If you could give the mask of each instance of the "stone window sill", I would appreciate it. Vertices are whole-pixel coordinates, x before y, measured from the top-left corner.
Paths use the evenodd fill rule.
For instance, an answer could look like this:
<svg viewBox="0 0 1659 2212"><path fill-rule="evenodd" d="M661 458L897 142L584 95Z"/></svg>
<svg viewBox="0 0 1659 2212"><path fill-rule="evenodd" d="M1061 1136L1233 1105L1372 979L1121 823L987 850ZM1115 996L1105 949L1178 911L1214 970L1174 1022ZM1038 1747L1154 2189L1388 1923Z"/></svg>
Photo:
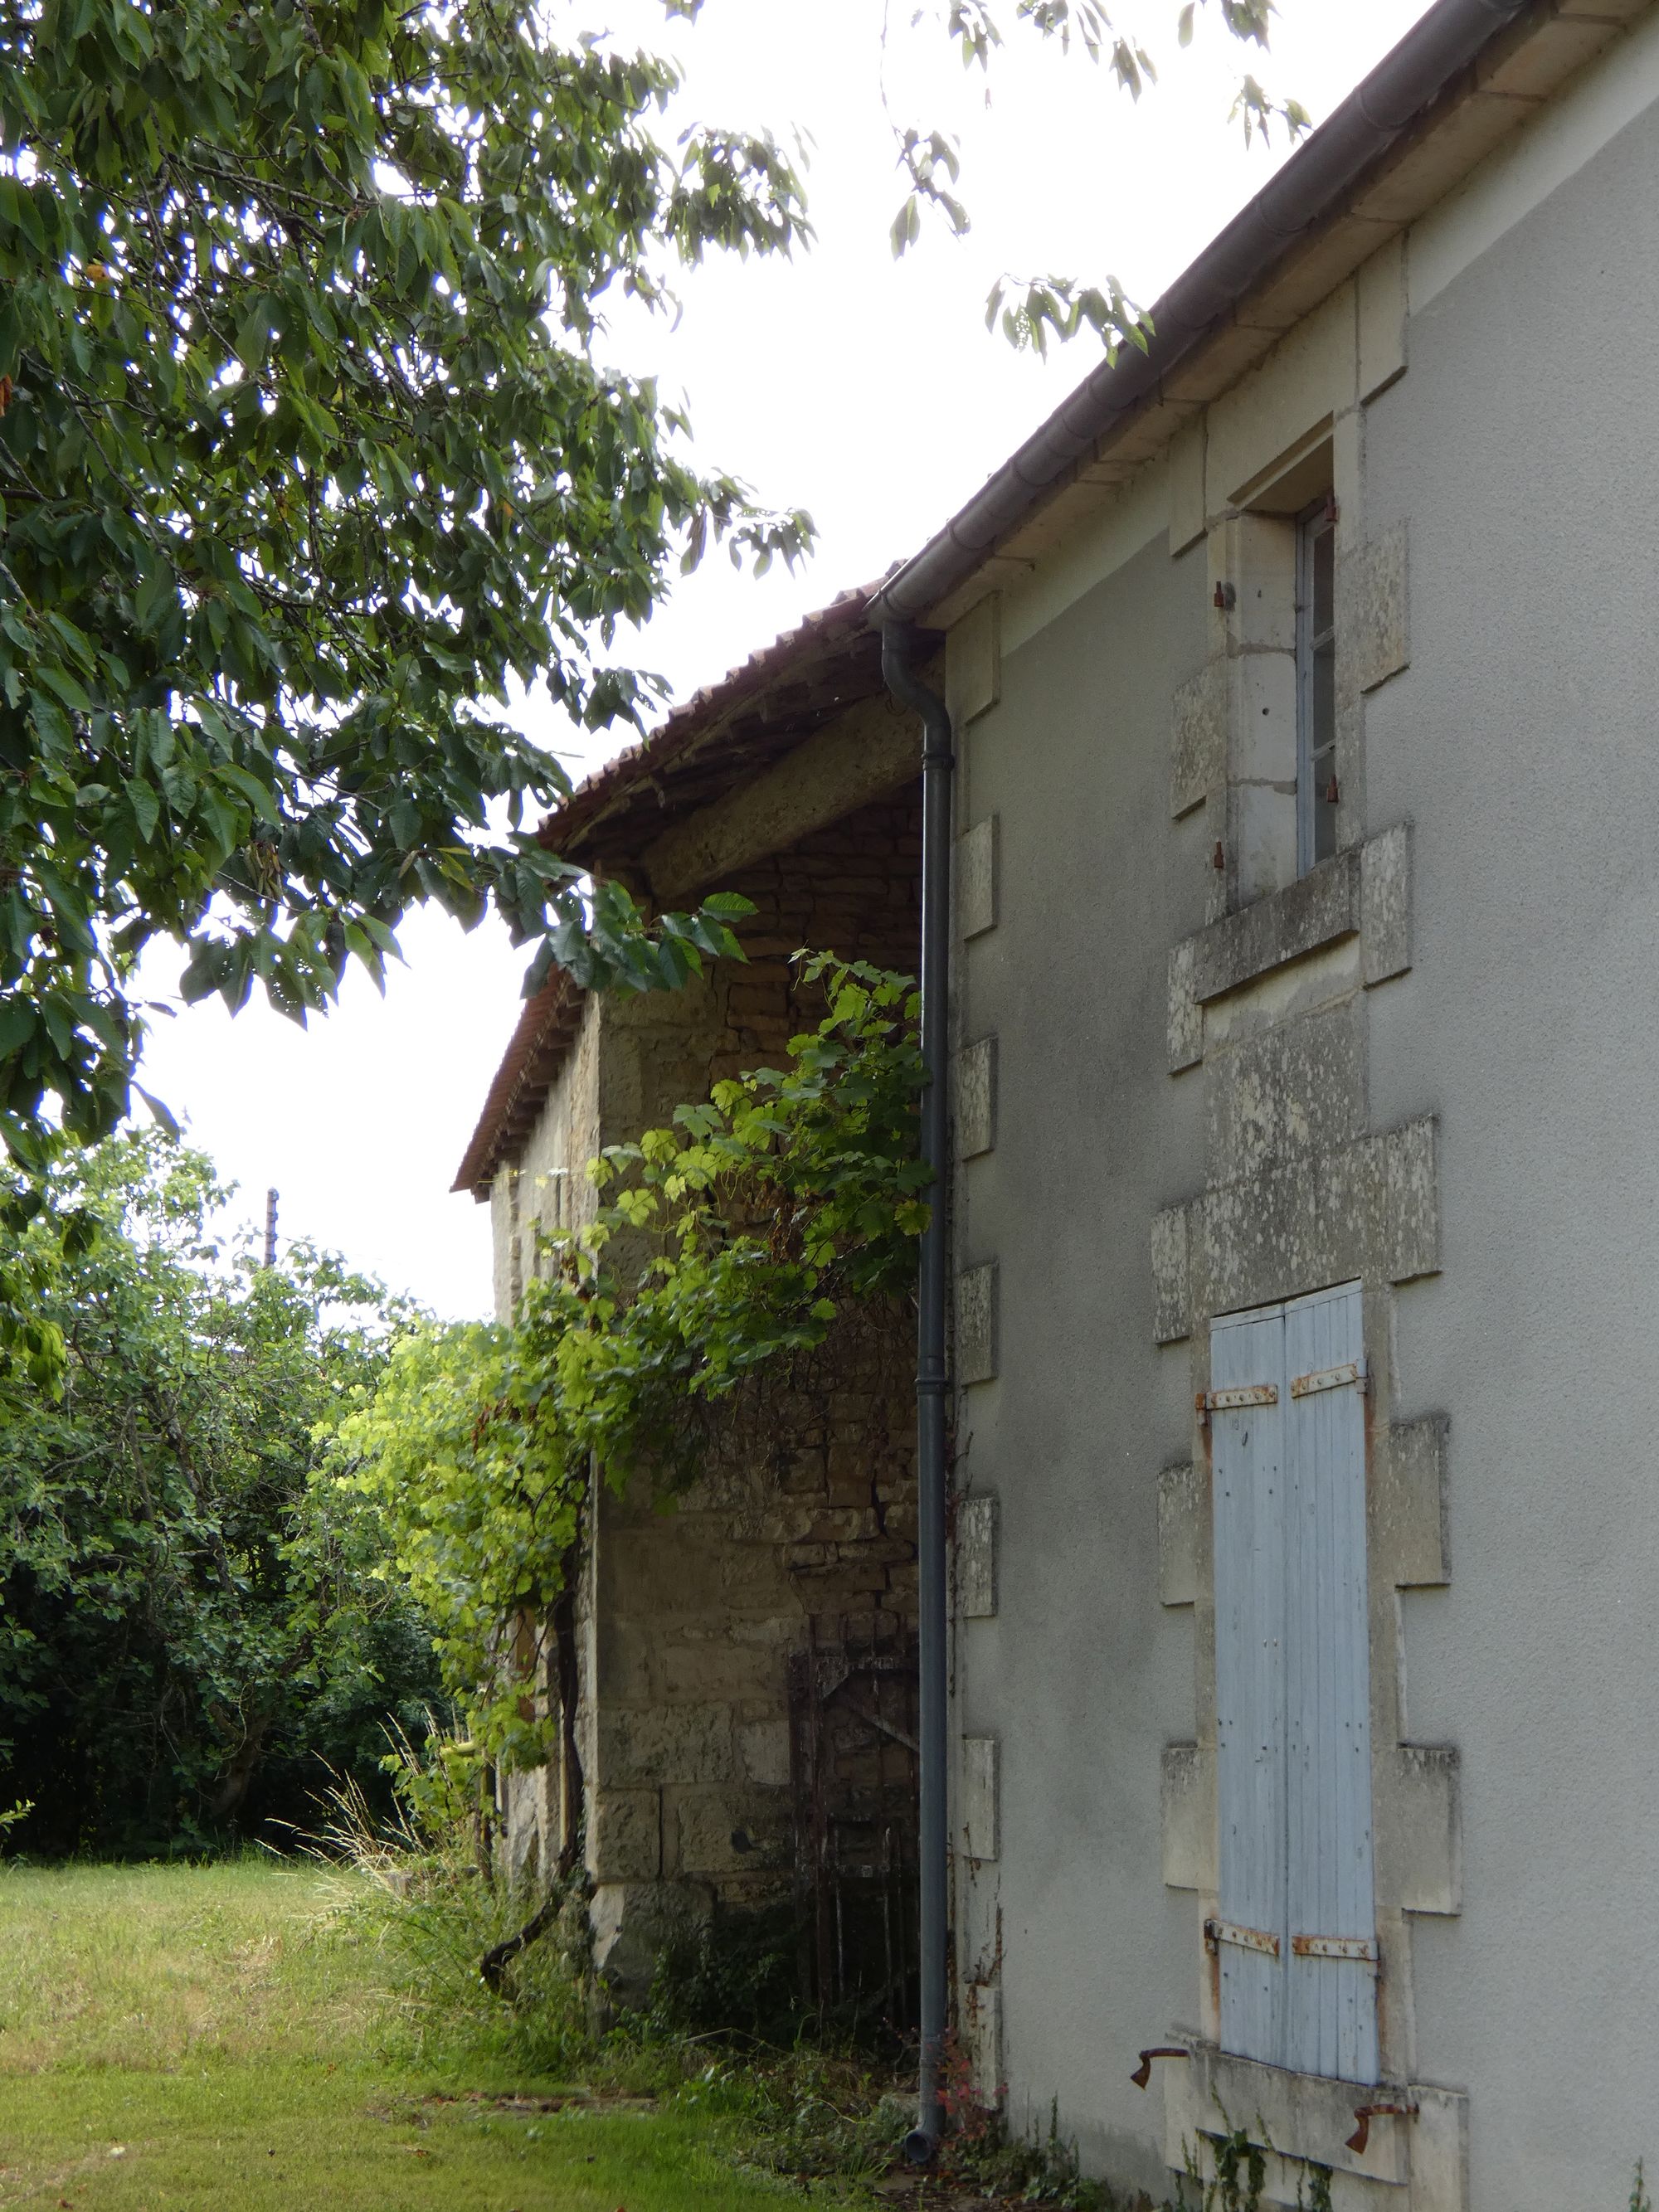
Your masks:
<svg viewBox="0 0 1659 2212"><path fill-rule="evenodd" d="M1360 936L1362 980L1370 987L1409 968L1410 825L1402 823L1324 862L1296 882L1209 926L1177 945L1170 955L1168 1042L1171 1073L1198 1064L1203 1057L1203 1008L1207 1003L1356 933Z"/></svg>
<svg viewBox="0 0 1659 2212"><path fill-rule="evenodd" d="M1158 2061L1164 2079L1165 2160L1179 2171L1189 2149L1203 2155L1203 2138L1220 2139L1236 2126L1278 2155L1291 2170L1268 2175L1267 2202L1295 2203L1298 2166L1309 2162L1377 2186L1376 2202L1389 2202L1394 2191L1447 2211L1463 2203L1462 2151L1468 2100L1461 2093L1420 2085L1364 2084L1290 2071L1231 2055L1197 2038L1186 2036L1191 2059ZM1388 2102L1416 2107L1415 2118L1380 2117L1372 2121L1363 2154L1348 2148L1359 2107Z"/></svg>

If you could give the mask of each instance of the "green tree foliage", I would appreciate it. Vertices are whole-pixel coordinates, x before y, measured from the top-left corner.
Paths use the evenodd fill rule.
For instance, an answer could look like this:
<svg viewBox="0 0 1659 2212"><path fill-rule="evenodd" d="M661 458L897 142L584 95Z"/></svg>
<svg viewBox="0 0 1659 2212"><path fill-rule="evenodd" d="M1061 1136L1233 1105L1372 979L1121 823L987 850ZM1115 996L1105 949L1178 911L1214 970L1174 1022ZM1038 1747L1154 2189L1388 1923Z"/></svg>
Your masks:
<svg viewBox="0 0 1659 2212"><path fill-rule="evenodd" d="M1013 0L1012 12L998 0L923 0L908 12L910 31L926 27L953 46L964 69L988 76L1006 40L1006 22L1017 33L1050 41L1109 70L1118 88L1137 101L1158 76L1152 56L1137 32L1115 16L1102 0ZM1088 331L1099 339L1111 359L1124 341L1145 349L1152 323L1114 275L1091 281L1059 274L1022 276L1006 271L994 283L984 306L986 327L1000 328L1010 344L1046 356L1051 340L1063 343ZM936 128L901 121L887 100L884 76L883 96L905 191L888 234L893 256L900 258L921 240L926 210L959 236L971 228L969 211L959 192L962 168L959 141ZM1247 147L1256 136L1266 144L1278 123L1292 141L1310 127L1310 117L1297 100L1276 98L1248 70L1238 79L1229 120L1241 123ZM1274 0L1219 0L1215 13L1224 34L1248 48L1267 49ZM1180 0L1175 9L1176 37L1182 50L1193 44L1200 15L1210 15L1207 0ZM883 18L883 65L894 25L890 6Z"/></svg>
<svg viewBox="0 0 1659 2212"><path fill-rule="evenodd" d="M66 1156L53 1173L58 1193L99 1224L91 1248L71 1258L38 1224L4 1249L44 1278L43 1316L67 1346L64 1389L21 1389L0 1434L0 1803L32 1798L35 1809L8 1840L28 1850L155 1850L250 1832L272 1814L304 1820L327 1763L377 1790L386 1717L417 1733L439 1686L430 1635L416 1605L398 1582L378 1577L385 1541L366 1499L307 1485L319 1451L313 1433L380 1375L409 1310L330 1257L298 1244L269 1268L212 1241L210 1217L224 1198L205 1159L151 1132Z"/></svg>
<svg viewBox="0 0 1659 2212"><path fill-rule="evenodd" d="M916 1146L916 1005L908 979L815 955L803 970L827 995L823 1021L791 1045L791 1066L717 1084L708 1103L679 1107L672 1126L607 1152L590 1168L601 1200L590 1224L547 1237L514 1325L419 1329L395 1346L385 1375L338 1425L325 1486L371 1501L389 1532L401 1577L434 1621L449 1685L459 1699L479 1700L476 1740L497 1755L539 1757L541 1743L520 1697L538 1654L524 1626L544 1620L566 1581L594 1465L618 1490L641 1476L668 1503L704 1462L713 1411L771 1364L821 1345L842 1312L908 1290L928 1210Z"/></svg>
<svg viewBox="0 0 1659 2212"><path fill-rule="evenodd" d="M241 1005L256 982L295 1015L328 1001L351 957L378 975L409 902L432 897L470 921L487 902L590 982L678 982L701 952L733 950L718 918L668 922L647 946L623 893L584 903L573 874L518 824L565 787L558 764L502 719L513 687L540 680L582 722L641 716L647 680L599 659L620 620L647 614L674 564L720 536L761 563L803 543L804 517L760 515L731 478L696 474L678 454L682 418L594 358L599 301L612 290L659 297L664 265L719 247L787 251L805 227L795 175L767 137L700 131L668 149L648 126L677 80L666 64L552 33L550 13L516 0L21 1L0 15L0 1135L30 1165L51 1123L96 1138L125 1115L140 1023L127 984L146 942L166 934L191 947L185 992Z"/></svg>

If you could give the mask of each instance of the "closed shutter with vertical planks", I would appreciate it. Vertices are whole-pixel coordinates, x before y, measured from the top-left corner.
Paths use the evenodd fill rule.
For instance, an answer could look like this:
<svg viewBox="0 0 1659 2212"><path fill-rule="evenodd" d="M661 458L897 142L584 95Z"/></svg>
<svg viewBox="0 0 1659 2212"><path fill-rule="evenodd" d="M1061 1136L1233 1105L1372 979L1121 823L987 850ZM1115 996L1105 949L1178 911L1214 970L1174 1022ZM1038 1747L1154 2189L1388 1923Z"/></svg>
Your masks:
<svg viewBox="0 0 1659 2212"><path fill-rule="evenodd" d="M1221 2047L1278 2066L1365 2082L1378 2077L1371 1831L1362 1307L1358 1285L1310 1297L1216 1321L1211 1336L1218 1844L1218 1919L1212 1931L1219 1959ZM1228 1402L1247 1392L1257 1403Z"/></svg>
<svg viewBox="0 0 1659 2212"><path fill-rule="evenodd" d="M1285 1936L1284 1584L1283 1326L1276 1308L1265 1316L1246 1316L1214 1324L1211 1340L1212 1392L1272 1385L1273 1402L1216 1409L1211 1415L1213 1474L1219 1876L1218 1917L1229 1936L1218 1943L1222 2047L1274 2063L1283 2041ZM1272 1952L1248 1940L1252 1936L1272 1942Z"/></svg>
<svg viewBox="0 0 1659 2212"><path fill-rule="evenodd" d="M1367 2082L1377 2078L1364 1437L1361 1292L1356 1285L1288 1304L1284 1316L1289 1389L1285 1407L1287 1820L1291 1951L1286 1961L1286 2064L1297 2069ZM1370 1948L1371 1958L1331 1956L1331 1938Z"/></svg>

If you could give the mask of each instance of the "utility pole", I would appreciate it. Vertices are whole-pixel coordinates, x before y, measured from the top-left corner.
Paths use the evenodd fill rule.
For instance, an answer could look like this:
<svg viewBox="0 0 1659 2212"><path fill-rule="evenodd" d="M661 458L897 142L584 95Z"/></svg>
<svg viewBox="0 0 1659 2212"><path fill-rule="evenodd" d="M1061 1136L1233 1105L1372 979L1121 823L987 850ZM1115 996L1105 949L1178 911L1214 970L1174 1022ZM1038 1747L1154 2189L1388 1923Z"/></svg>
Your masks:
<svg viewBox="0 0 1659 2212"><path fill-rule="evenodd" d="M278 1192L274 1187L267 1190L264 1263L266 1269L274 1266L276 1252Z"/></svg>

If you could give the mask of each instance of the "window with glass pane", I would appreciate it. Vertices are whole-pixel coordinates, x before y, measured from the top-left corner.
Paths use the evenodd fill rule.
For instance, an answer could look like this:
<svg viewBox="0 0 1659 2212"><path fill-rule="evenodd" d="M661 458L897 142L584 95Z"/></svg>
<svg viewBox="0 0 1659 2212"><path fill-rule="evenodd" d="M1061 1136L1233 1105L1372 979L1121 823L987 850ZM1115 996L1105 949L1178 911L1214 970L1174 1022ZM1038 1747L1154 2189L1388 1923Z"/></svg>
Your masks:
<svg viewBox="0 0 1659 2212"><path fill-rule="evenodd" d="M1335 755L1334 648L1334 510L1328 497L1302 516L1298 524L1297 650L1298 743L1297 775L1298 871L1304 872L1335 852L1338 795Z"/></svg>

